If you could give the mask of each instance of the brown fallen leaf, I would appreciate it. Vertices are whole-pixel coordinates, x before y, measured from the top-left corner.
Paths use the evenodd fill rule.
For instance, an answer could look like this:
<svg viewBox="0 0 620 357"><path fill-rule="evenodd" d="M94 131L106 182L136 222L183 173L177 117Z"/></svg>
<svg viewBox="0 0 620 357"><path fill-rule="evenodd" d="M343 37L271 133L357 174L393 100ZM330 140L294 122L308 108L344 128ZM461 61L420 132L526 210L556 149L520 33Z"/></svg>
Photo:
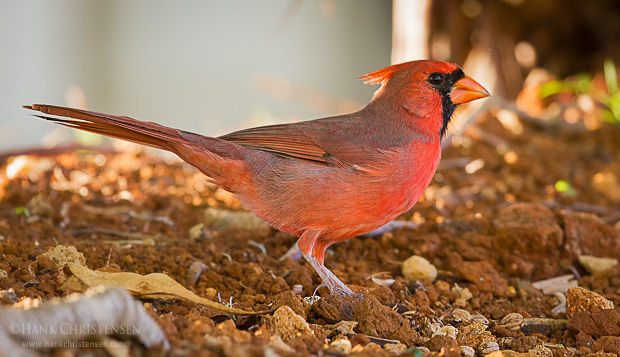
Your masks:
<svg viewBox="0 0 620 357"><path fill-rule="evenodd" d="M183 300L199 304L216 311L233 315L259 315L271 313L273 311L246 311L239 309L226 306L198 296L185 288L180 284L165 274L157 273L148 274L143 276L135 273L124 272L116 273L94 271L78 264L68 263L64 269L64 273L70 276L58 287L62 291L82 291L86 288L98 286L118 286L128 290L134 297L145 299L178 300Z"/></svg>

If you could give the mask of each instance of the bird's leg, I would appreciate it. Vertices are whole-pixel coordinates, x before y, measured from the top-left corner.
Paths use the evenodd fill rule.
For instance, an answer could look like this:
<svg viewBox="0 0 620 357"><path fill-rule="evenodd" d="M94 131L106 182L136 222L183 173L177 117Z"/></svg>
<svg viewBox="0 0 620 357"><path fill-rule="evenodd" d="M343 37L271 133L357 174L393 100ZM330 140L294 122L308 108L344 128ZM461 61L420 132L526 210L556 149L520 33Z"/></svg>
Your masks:
<svg viewBox="0 0 620 357"><path fill-rule="evenodd" d="M392 231L403 228L412 229L419 227L419 224L414 222L408 221L399 221L393 220L378 228L372 231L366 233L361 236L372 237L379 236ZM297 244L292 245L287 252L278 259L283 260L290 259L295 261L301 258L301 255L299 250Z"/></svg>
<svg viewBox="0 0 620 357"><path fill-rule="evenodd" d="M318 262L312 255L307 255L302 253L302 255L310 264L315 270L333 295L355 295L350 289L327 268L323 265Z"/></svg>
<svg viewBox="0 0 620 357"><path fill-rule="evenodd" d="M304 258L313 268L317 273L328 288L331 294L338 295L355 295L349 288L328 269L324 266L322 262L325 250L329 244L321 244L317 241L321 234L321 231L311 230L306 230L301 236L297 244L301 253ZM319 255L316 258L315 255ZM317 258L321 260L320 262Z"/></svg>

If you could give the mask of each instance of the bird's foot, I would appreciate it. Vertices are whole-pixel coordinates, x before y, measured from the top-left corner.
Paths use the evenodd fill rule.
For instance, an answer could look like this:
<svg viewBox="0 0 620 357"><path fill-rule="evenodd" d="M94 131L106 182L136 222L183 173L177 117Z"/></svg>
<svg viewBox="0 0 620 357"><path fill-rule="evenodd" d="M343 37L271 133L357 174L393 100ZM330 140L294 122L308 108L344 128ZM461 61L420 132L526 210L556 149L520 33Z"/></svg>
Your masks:
<svg viewBox="0 0 620 357"><path fill-rule="evenodd" d="M360 299L363 298L363 294L355 293L345 284L338 278L328 269L323 265L318 262L314 257L310 256L304 257L309 261L312 266L317 272L323 281L324 285L329 289L331 295L347 296L356 297Z"/></svg>

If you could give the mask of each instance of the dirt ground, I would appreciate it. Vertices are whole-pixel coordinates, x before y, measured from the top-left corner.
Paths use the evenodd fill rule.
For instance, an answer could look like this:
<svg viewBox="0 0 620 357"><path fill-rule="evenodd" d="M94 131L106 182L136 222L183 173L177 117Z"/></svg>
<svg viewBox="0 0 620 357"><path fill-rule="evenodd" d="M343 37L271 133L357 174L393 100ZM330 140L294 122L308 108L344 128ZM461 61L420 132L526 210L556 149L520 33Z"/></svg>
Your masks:
<svg viewBox="0 0 620 357"><path fill-rule="evenodd" d="M57 245L73 246L83 254L87 268L110 272L165 273L199 296L249 311L278 310L273 315L232 317L188 301L142 300L149 315L161 326L172 347L168 353L175 356L379 355L484 355L498 350L549 356L583 356L593 353L620 353L620 308L609 309L609 299L616 307L620 302L620 266L611 264L600 272L579 261L585 256L620 258L620 127L609 124L587 129L580 123L536 122L519 118L509 111L492 107L445 151L440 168L421 201L398 219L420 223L417 229L400 229L375 237L358 237L331 247L325 264L364 298L341 298L328 295L316 274L304 260L280 259L297 239L268 227L244 213L236 198L208 183L202 174L173 158L135 149L122 153L76 150L44 156L20 156L6 160L0 170L0 288L5 309L26 298L47 300L67 295L59 289L61 268L41 255ZM403 263L414 254L426 258L438 271L413 279L403 276ZM131 338L126 353L137 356L165 354L162 345L149 348ZM40 352L60 355L107 355L111 350L81 347ZM574 276L542 284L552 289L538 289L536 282L568 275ZM576 284L586 290L566 290Z"/></svg>

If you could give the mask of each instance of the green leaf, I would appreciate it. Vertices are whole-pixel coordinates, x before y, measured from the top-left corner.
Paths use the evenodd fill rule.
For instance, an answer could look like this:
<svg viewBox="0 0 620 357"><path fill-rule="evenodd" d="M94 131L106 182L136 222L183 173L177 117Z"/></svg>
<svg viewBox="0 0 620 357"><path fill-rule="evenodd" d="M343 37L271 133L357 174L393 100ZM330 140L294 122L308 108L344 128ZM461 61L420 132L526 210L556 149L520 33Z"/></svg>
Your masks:
<svg viewBox="0 0 620 357"><path fill-rule="evenodd" d="M576 191L569 182L562 180L558 180L555 185L555 187L556 191L565 193L572 197L576 197Z"/></svg>
<svg viewBox="0 0 620 357"><path fill-rule="evenodd" d="M28 218L32 215L31 214L28 208L24 207L17 207L15 210L15 214L19 216L22 215L23 215L27 218Z"/></svg>
<svg viewBox="0 0 620 357"><path fill-rule="evenodd" d="M616 70L615 65L612 59L606 59L604 63L604 71L605 79L608 91L610 95L614 96L618 94L618 84Z"/></svg>
<svg viewBox="0 0 620 357"><path fill-rule="evenodd" d="M545 98L547 97L558 93L567 91L567 86L563 83L565 82L557 81L552 81L544 84L540 87L539 94L541 98Z"/></svg>

